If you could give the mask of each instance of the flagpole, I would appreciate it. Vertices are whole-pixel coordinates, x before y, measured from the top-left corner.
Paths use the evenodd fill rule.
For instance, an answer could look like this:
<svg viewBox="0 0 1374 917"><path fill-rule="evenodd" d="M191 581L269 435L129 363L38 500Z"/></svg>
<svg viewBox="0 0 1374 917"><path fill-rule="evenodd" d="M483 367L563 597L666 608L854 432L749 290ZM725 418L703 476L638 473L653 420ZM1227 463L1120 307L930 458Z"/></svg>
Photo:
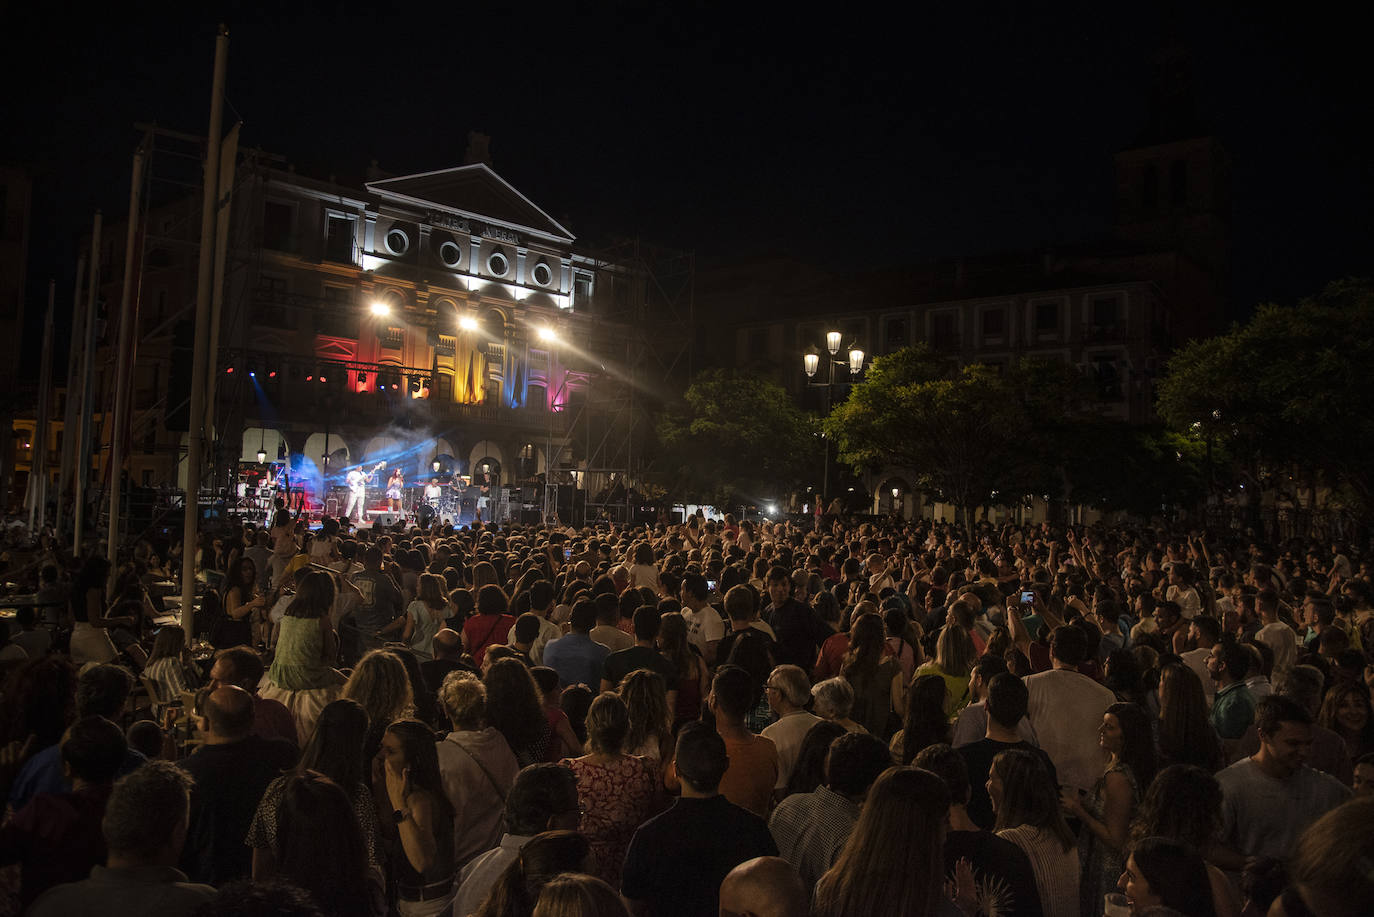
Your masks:
<svg viewBox="0 0 1374 917"><path fill-rule="evenodd" d="M91 416L93 412L93 371L95 340L96 308L99 274L102 213L96 210L93 220L91 258L82 349L81 399L77 417L79 432L73 471L75 475L73 553L74 558L81 558L84 532L86 487L89 479L90 455Z"/></svg>
<svg viewBox="0 0 1374 917"><path fill-rule="evenodd" d="M114 419L111 430L109 517L107 528L107 558L112 568L117 568L120 533L122 475L126 449L126 429L129 423L130 397L134 324L132 296L141 201L144 149L141 141L133 156L126 245L120 304L116 370L114 378L115 394Z"/></svg>
<svg viewBox="0 0 1374 917"><path fill-rule="evenodd" d="M188 646L195 638L194 618L195 567L199 522L199 496L205 436L209 433L204 427L207 366L217 214L216 210L224 84L227 65L228 35L226 26L220 25L216 40L202 202L191 394L189 405L187 479L184 502L182 577L182 624Z"/></svg>
<svg viewBox="0 0 1374 917"><path fill-rule="evenodd" d="M38 529L42 528L46 522L47 472L47 439L51 396L52 354L52 340L54 324L55 296L55 280L50 280L48 288L48 304L45 318L39 384L39 399L34 437L32 441L34 449L30 478L37 481L36 496L36 514ZM31 506L30 513L30 528L33 528L34 510Z"/></svg>

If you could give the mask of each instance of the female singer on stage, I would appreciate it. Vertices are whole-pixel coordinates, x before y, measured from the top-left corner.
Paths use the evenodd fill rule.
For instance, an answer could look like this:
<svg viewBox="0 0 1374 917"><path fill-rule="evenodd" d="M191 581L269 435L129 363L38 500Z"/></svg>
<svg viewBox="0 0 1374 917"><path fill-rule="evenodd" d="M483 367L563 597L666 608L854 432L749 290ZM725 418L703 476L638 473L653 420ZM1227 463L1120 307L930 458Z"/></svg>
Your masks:
<svg viewBox="0 0 1374 917"><path fill-rule="evenodd" d="M402 471L398 468L393 470L387 482L386 494L391 512L397 513L402 511L402 489L404 485L404 479Z"/></svg>

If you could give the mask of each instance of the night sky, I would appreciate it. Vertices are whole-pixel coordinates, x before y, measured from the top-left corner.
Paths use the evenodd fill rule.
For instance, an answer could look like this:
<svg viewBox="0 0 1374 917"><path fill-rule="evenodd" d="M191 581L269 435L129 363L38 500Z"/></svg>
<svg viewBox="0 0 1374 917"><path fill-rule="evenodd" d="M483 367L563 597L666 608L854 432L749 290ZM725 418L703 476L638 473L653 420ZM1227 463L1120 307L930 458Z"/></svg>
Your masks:
<svg viewBox="0 0 1374 917"><path fill-rule="evenodd" d="M122 218L137 120L198 134L206 128L215 21L230 28L226 129L236 113L245 122L242 143L284 155L303 173L359 183L370 160L398 174L461 165L469 129L489 133L495 170L591 245L625 234L697 251L703 260L781 253L845 270L1099 238L1110 229L1113 152L1130 146L1146 122L1155 54L1172 35L1191 51L1199 116L1223 141L1233 159L1235 302L1291 301L1340 275L1374 273L1366 40L1360 30L1323 19L1315 5L1188 4L1189 14L1166 21L1163 4L1004 4L958 4L958 11L859 4L750 6L679 2L649 10L639 5L341 4L228 4L204 14L173 6L127 18L7 6L7 44L28 50L7 57L1 157L31 166L36 179L30 273L31 303L41 304L50 274L68 298L75 242L95 207Z"/></svg>

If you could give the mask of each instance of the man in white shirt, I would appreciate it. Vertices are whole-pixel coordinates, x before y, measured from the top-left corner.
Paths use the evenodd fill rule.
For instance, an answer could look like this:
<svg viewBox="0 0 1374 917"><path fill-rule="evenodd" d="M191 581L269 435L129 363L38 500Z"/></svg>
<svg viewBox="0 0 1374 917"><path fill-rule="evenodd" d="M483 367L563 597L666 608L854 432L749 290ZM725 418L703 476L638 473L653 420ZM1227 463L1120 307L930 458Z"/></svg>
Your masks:
<svg viewBox="0 0 1374 917"><path fill-rule="evenodd" d="M688 639L701 653L708 665L715 665L716 652L725 630L722 618L707 602L708 592L705 578L701 574L689 573L684 575L680 589L680 600L683 606L681 613L688 623Z"/></svg>
<svg viewBox="0 0 1374 917"><path fill-rule="evenodd" d="M1025 681L1029 694L1028 711L1043 750L1049 755L1055 766L1061 786L1088 791L1102 774L1103 760L1098 738L1105 711L1117 700L1113 692L1077 671L1077 666L1088 656L1087 634L1079 627L1064 624L1052 632L1050 647L1053 669L1029 676Z"/></svg>
<svg viewBox="0 0 1374 917"><path fill-rule="evenodd" d="M778 776L775 790L780 791L787 786L807 732L823 719L803 709L810 698L810 684L806 674L799 666L783 665L773 669L766 683L765 688L770 708L778 715L777 721L762 730L762 735L775 743L778 757Z"/></svg>
<svg viewBox="0 0 1374 917"><path fill-rule="evenodd" d="M1274 655L1273 674L1272 680L1279 685L1295 665L1297 651L1297 637L1292 628L1278 619L1278 595L1271 589L1264 589L1256 597L1256 609L1263 624L1255 634L1255 639L1269 646Z"/></svg>
<svg viewBox="0 0 1374 917"><path fill-rule="evenodd" d="M1221 639L1221 627L1218 619L1199 616L1192 619L1188 625L1188 642L1194 647L1181 654L1182 661L1197 674L1202 683L1207 703L1210 708L1215 696L1217 688L1208 671L1207 660L1211 656L1212 647Z"/></svg>

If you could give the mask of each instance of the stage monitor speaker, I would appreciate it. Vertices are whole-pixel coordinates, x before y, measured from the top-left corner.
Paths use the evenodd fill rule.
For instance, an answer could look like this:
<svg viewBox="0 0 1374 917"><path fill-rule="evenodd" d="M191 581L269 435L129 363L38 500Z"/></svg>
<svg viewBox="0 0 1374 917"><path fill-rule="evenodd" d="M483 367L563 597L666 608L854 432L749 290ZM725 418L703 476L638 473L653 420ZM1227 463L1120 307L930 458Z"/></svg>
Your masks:
<svg viewBox="0 0 1374 917"><path fill-rule="evenodd" d="M519 520L521 524L528 525L538 525L542 520L542 512L538 509L521 509L519 516Z"/></svg>
<svg viewBox="0 0 1374 917"><path fill-rule="evenodd" d="M370 511L369 515L373 525L391 527L399 523L404 521L405 517L404 513L393 512L389 511Z"/></svg>

